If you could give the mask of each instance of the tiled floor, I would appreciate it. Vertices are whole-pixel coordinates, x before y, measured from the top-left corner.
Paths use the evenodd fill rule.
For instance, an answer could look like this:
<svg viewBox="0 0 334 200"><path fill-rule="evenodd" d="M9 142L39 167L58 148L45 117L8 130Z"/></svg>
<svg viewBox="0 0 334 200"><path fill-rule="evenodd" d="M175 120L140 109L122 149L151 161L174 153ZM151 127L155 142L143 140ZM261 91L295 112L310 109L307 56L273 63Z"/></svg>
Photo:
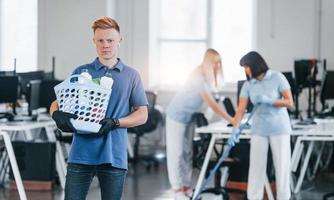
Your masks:
<svg viewBox="0 0 334 200"><path fill-rule="evenodd" d="M146 171L142 165L138 165L136 171L130 164L130 166L125 185L123 199L126 200L173 200L173 194L170 188L168 181L165 163L161 163L159 169L151 169L150 171ZM293 197L294 200L321 200L323 195L328 192L334 191L334 173L322 173L312 182L304 184L307 189L305 189L301 192ZM57 188L50 192L27 192L28 199L37 200L62 200L62 190ZM88 195L87 200L96 200L100 199L100 191L96 179L94 179ZM19 199L17 192L14 190L0 188L0 199L17 200Z"/></svg>

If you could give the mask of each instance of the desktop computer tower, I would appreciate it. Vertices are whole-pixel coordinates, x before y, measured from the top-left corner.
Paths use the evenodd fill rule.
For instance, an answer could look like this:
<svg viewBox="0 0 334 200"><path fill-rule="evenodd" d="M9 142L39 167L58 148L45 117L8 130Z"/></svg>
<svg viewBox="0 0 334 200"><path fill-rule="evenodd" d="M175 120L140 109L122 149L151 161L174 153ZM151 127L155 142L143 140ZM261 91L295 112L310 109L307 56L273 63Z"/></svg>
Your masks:
<svg viewBox="0 0 334 200"><path fill-rule="evenodd" d="M229 168L229 181L243 182L247 182L248 180L249 162L250 146L250 142L248 141L241 141L234 147L233 147L229 155L229 157L234 158L238 158L236 159L240 160L232 164ZM274 180L274 173L272 157L271 150L269 146L268 150L267 165L267 176L270 182Z"/></svg>
<svg viewBox="0 0 334 200"><path fill-rule="evenodd" d="M56 173L55 166L55 154L56 146L54 142L33 142L17 141L13 141L12 143L18 166L21 174L22 180L45 181L52 181L55 177ZM10 175L10 179L14 179L11 170Z"/></svg>

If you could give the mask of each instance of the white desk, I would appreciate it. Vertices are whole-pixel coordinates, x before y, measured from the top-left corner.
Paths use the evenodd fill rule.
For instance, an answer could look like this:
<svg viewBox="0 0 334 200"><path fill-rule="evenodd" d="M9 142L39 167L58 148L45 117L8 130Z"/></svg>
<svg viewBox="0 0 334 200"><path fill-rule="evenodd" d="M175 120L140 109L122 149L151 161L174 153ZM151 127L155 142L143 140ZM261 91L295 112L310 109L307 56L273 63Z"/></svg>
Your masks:
<svg viewBox="0 0 334 200"><path fill-rule="evenodd" d="M310 160L312 151L313 151L315 142L320 141L324 142L327 141L334 141L334 120L317 120L317 125L304 126L300 126L294 125L294 127L300 127L305 128L300 130L294 130L292 134L298 136L293 151L291 161L291 173L296 172L298 165L301 160L301 156L303 152L304 146L306 142L310 142L309 143L303 164L302 164L300 173L296 183L295 184L293 180L291 175L291 189L293 193L299 193L300 189L305 176L306 170ZM319 164L323 148L317 155L316 163L314 169L315 172Z"/></svg>
<svg viewBox="0 0 334 200"><path fill-rule="evenodd" d="M301 158L303 147L303 142L307 141L311 141L302 167L301 172L298 178L297 184L295 187L293 181L291 184L291 188L294 193L299 192L302 182L304 178L309 159L314 145L314 141L334 141L334 121L330 120L319 120L317 125L307 126L299 126L301 129L293 131L292 135L298 136L296 144L294 150L293 148L292 161L291 159L292 173L294 168L295 170ZM227 127L225 122L220 121L211 124L207 126L196 128L195 133L208 133L212 134L210 142L197 182L195 189L194 196L198 193L201 186L203 182L208 165L216 140L221 139L225 139L229 138L229 134L233 128ZM240 139L250 139L250 130L246 128L241 136L240 134ZM266 188L269 198L270 199L274 199L271 190L268 179L266 181Z"/></svg>
<svg viewBox="0 0 334 200"><path fill-rule="evenodd" d="M0 131L6 132L9 135L16 132L23 132L27 140L33 140L31 131L35 129L39 129L43 128L45 129L48 140L49 141L56 142L56 167L62 188L64 188L65 184L66 167L66 163L64 158L60 144L56 139L54 132L54 131L56 127L55 123L52 121L42 121L38 122L15 122L1 123L0 126Z"/></svg>

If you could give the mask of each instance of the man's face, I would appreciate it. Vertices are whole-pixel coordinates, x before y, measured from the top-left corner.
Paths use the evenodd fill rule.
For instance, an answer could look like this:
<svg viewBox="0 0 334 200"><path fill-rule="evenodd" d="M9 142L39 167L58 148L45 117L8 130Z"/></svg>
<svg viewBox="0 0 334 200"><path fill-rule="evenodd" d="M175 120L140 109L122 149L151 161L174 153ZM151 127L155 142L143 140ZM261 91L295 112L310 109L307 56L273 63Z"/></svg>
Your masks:
<svg viewBox="0 0 334 200"><path fill-rule="evenodd" d="M98 53L99 58L106 60L117 58L119 45L122 39L118 31L114 29L99 29L99 28L95 30L95 31L93 40L96 47L97 55Z"/></svg>

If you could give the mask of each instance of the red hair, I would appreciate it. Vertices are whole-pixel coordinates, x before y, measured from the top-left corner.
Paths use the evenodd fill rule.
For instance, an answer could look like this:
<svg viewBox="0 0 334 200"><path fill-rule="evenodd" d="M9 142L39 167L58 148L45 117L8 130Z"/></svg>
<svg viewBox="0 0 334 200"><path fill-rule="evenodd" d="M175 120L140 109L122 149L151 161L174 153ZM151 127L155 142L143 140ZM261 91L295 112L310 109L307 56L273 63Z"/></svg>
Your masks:
<svg viewBox="0 0 334 200"><path fill-rule="evenodd" d="M106 16L103 16L93 22L92 27L94 33L98 28L103 29L114 29L118 31L120 34L120 29L118 24L115 20L111 18Z"/></svg>

